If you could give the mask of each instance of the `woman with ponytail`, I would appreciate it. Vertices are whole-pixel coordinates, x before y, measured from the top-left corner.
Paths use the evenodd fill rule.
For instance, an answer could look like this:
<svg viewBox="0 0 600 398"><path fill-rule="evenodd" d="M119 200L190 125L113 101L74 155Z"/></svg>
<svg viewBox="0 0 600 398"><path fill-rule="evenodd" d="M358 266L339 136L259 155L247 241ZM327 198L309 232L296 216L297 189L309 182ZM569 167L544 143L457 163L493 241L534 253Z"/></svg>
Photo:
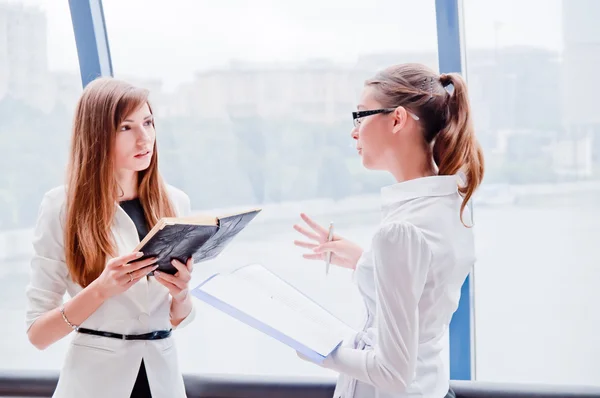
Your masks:
<svg viewBox="0 0 600 398"><path fill-rule="evenodd" d="M404 64L388 68L366 81L357 111L353 113L354 127L351 133L364 166L369 169L388 171L398 183L382 188L382 221L367 251L337 234L329 243L326 229L304 214L300 216L313 231L296 224L295 229L310 240L294 243L311 251L303 257L322 261L327 253L331 253L331 263L354 270L354 276L367 310L367 316L362 331L346 341L326 358L322 366L340 373L334 398L455 397L449 386L448 351L448 326L459 302L461 287L474 262L474 246L468 202L482 181L484 170L483 153L474 133L466 84L459 74L437 74L421 64Z"/></svg>

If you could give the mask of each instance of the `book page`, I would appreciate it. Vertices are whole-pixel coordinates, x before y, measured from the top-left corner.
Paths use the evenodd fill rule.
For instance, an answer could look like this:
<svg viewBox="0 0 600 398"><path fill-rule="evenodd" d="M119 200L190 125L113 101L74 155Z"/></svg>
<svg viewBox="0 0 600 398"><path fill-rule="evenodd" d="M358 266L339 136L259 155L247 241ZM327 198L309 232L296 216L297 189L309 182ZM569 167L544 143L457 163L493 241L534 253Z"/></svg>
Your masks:
<svg viewBox="0 0 600 398"><path fill-rule="evenodd" d="M233 273L215 276L197 289L221 301L238 310L262 324L277 331L295 341L324 356L328 355L340 342L352 332L337 324L341 322L332 317L312 309L313 305L309 304L310 300L306 296L302 299L289 292L285 292L283 285L275 288L266 289L264 283L269 283L265 278L257 286L245 275ZM273 336L272 332L261 330ZM295 289L288 285L290 291ZM231 311L230 315L236 316Z"/></svg>
<svg viewBox="0 0 600 398"><path fill-rule="evenodd" d="M293 286L260 264L252 264L238 269L233 272L237 277L249 281L254 285L263 289L282 303L287 305L293 310L312 320L316 323L340 333L351 334L356 332L352 328L344 323L316 302Z"/></svg>

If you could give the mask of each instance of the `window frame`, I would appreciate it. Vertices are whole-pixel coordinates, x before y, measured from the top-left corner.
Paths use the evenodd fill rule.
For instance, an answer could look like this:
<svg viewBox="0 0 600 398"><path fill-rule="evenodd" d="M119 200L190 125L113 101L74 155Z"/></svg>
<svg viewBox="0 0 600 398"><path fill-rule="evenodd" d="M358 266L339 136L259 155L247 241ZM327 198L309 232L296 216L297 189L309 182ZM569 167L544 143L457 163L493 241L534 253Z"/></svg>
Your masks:
<svg viewBox="0 0 600 398"><path fill-rule="evenodd" d="M114 76L102 0L68 0L70 9L78 56L82 83L83 87L96 78L102 76ZM450 379L455 380L472 380L475 372L474 337L473 280L473 269L462 286L459 306L452 319L450 326ZM464 47L464 17L462 0L435 0L436 19L438 44L438 61L440 73L458 72L466 76L466 65Z"/></svg>
<svg viewBox="0 0 600 398"><path fill-rule="evenodd" d="M83 89L88 83L101 76L113 76L113 71L109 45L102 3L102 0L68 0L70 9L73 28L76 44Z"/></svg>
<svg viewBox="0 0 600 398"><path fill-rule="evenodd" d="M455 380L468 380L475 379L475 342L474 338L475 333L473 284L474 270L472 269L470 274L465 281L461 289L461 295L458 308L453 317L450 326L450 379ZM466 59L464 33L464 12L462 0L435 0L439 67L440 73L459 73L467 79L466 66ZM473 215L473 205L472 201L468 204Z"/></svg>

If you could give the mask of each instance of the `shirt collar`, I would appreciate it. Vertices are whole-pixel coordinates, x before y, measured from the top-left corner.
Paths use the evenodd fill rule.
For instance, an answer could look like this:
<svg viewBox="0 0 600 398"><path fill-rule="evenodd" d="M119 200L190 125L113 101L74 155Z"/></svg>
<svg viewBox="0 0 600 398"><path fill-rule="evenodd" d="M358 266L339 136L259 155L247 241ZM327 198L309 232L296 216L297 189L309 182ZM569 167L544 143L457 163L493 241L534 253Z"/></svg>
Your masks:
<svg viewBox="0 0 600 398"><path fill-rule="evenodd" d="M450 175L423 177L405 181L381 188L381 193L384 206L389 206L398 203L421 197L430 197L451 195L458 192L458 187L462 182L461 175Z"/></svg>

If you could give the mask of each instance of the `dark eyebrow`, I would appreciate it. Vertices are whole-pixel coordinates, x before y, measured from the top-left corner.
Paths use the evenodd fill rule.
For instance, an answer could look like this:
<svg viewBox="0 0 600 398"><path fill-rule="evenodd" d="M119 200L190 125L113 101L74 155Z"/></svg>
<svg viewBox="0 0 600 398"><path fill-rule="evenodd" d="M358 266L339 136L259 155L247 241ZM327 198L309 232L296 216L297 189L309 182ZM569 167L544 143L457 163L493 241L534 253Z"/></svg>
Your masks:
<svg viewBox="0 0 600 398"><path fill-rule="evenodd" d="M148 120L153 118L153 115L151 114L147 116L144 119L144 121ZM126 122L133 123L134 121L130 119L127 119L122 122Z"/></svg>

